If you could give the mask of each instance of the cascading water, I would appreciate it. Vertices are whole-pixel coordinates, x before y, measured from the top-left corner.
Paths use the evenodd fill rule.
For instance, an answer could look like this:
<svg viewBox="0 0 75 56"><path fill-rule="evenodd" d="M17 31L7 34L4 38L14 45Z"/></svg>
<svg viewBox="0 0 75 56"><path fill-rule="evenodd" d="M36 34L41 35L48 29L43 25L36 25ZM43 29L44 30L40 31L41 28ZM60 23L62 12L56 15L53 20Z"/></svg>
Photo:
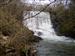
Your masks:
<svg viewBox="0 0 75 56"><path fill-rule="evenodd" d="M32 18L28 19L22 22L24 22L24 26L25 24L30 30L34 31L35 34L33 34L39 36L45 40L49 40L58 41L70 42L74 41L73 40L64 36L57 36L53 28L52 29L52 25L50 15L48 12L41 12L40 14ZM26 16L24 13L24 19L28 17L30 17L34 15L40 11L28 11L28 14Z"/></svg>
<svg viewBox="0 0 75 56"><path fill-rule="evenodd" d="M51 20L49 13L47 12L41 12L40 14L35 17L28 19L24 21L23 21L25 26L27 26L30 30L34 31L35 34L33 34L41 37L45 40L43 40L41 41L35 45L34 46L36 47L37 51L37 56L75 56L75 52L74 48L75 50L75 45L74 40L71 39L63 36L57 36L55 33L54 28L53 30L51 22L50 18ZM28 17L30 17L34 15L40 11L31 11L26 14L24 14L24 19Z"/></svg>
<svg viewBox="0 0 75 56"><path fill-rule="evenodd" d="M28 27L30 30L34 31L34 35L40 36L40 37L44 39L45 40L43 40L38 43L35 44L37 45L33 45L36 47L37 51L37 56L75 56L75 40L69 38L64 36L57 36L53 28L51 21L50 14L47 12L41 12L40 14L32 18L30 18L26 20L23 21L24 25ZM23 16L24 16L24 19L29 17L33 16L39 12L40 11L27 11L29 12L26 11ZM47 0L40 0L39 1L43 1L42 4L45 4L43 2L47 3L48 5L49 1L54 1L52 0L48 0L48 3ZM27 0L29 4L32 3L32 0ZM34 1L35 5L36 5L36 4ZM38 1L38 0L34 0L37 1ZM67 0L62 0L65 1ZM40 2L38 3L41 4Z"/></svg>

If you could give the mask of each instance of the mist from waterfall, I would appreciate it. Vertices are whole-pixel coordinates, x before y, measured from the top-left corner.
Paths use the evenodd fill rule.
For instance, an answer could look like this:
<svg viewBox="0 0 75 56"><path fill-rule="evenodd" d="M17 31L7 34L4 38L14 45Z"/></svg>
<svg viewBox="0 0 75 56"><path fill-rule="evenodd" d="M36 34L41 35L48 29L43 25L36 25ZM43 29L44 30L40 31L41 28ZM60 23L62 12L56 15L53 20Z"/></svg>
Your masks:
<svg viewBox="0 0 75 56"><path fill-rule="evenodd" d="M28 19L24 21L23 21L25 26L26 26L35 33L34 34L34 35L39 36L45 40L49 40L58 41L68 42L72 42L73 40L64 36L57 36L53 28L53 26L51 22L50 14L47 12L41 12L40 14L32 18ZM26 16L24 13L24 19L28 17L32 16L39 12L40 11L28 11L28 14Z"/></svg>

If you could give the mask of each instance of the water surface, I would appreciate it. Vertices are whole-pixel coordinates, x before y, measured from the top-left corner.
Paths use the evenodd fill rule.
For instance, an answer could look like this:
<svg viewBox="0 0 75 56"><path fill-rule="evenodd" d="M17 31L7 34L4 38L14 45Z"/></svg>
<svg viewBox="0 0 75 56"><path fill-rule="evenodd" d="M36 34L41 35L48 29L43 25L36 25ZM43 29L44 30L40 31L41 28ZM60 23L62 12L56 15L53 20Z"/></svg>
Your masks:
<svg viewBox="0 0 75 56"><path fill-rule="evenodd" d="M74 44L75 40L72 39L68 37L62 36L57 36L54 30L53 26L51 22L51 18L49 12L41 12L40 14L35 17L28 19L25 21L24 20L24 25L28 27L28 28L34 32L34 35L40 36L40 37L45 40L41 41L37 44L36 43L37 47L36 45L37 48L37 52L38 50L37 55L38 56L75 56L75 42ZM32 16L38 13L40 11L29 11L28 13L24 18L24 19L28 17L28 16Z"/></svg>
<svg viewBox="0 0 75 56"><path fill-rule="evenodd" d="M37 45L37 47L38 53L37 51L37 56L75 56L75 43L71 42L62 42L58 41L58 42L51 41L47 41L43 40L44 41L40 41Z"/></svg>

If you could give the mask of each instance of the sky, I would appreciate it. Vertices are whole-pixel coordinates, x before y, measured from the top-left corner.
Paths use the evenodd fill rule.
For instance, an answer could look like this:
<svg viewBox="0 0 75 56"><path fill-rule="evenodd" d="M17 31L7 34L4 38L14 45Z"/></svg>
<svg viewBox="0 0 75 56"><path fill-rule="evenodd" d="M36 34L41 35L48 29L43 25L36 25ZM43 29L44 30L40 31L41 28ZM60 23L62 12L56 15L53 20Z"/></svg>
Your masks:
<svg viewBox="0 0 75 56"><path fill-rule="evenodd" d="M24 3L33 4L39 5L43 5L48 4L54 1L55 0L20 0ZM62 2L65 6L66 4L65 5L66 0L63 0ZM70 2L70 0L68 0L68 5ZM59 1L61 0L56 0ZM56 1L56 3L57 3L57 2ZM59 3L59 2L58 1L58 3Z"/></svg>
<svg viewBox="0 0 75 56"><path fill-rule="evenodd" d="M43 4L41 5L46 4L48 4L53 1L55 0L40 0L42 1L37 0L33 1L35 0L27 0L26 3L28 3L33 4L31 3L39 4ZM24 2L25 2L25 0L21 0Z"/></svg>

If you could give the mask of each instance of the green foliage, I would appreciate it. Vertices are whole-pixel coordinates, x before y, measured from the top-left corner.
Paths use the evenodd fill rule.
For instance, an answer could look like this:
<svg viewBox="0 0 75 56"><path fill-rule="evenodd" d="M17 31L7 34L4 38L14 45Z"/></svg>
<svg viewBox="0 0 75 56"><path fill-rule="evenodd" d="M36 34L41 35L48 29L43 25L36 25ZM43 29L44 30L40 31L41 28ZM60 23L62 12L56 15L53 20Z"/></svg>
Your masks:
<svg viewBox="0 0 75 56"><path fill-rule="evenodd" d="M55 17L57 18L54 19L55 21L58 25L57 26L58 30L60 33L60 34L72 37L74 38L75 32L75 8L73 7L72 6L67 9L65 9L63 5L58 7L53 11L56 13Z"/></svg>

